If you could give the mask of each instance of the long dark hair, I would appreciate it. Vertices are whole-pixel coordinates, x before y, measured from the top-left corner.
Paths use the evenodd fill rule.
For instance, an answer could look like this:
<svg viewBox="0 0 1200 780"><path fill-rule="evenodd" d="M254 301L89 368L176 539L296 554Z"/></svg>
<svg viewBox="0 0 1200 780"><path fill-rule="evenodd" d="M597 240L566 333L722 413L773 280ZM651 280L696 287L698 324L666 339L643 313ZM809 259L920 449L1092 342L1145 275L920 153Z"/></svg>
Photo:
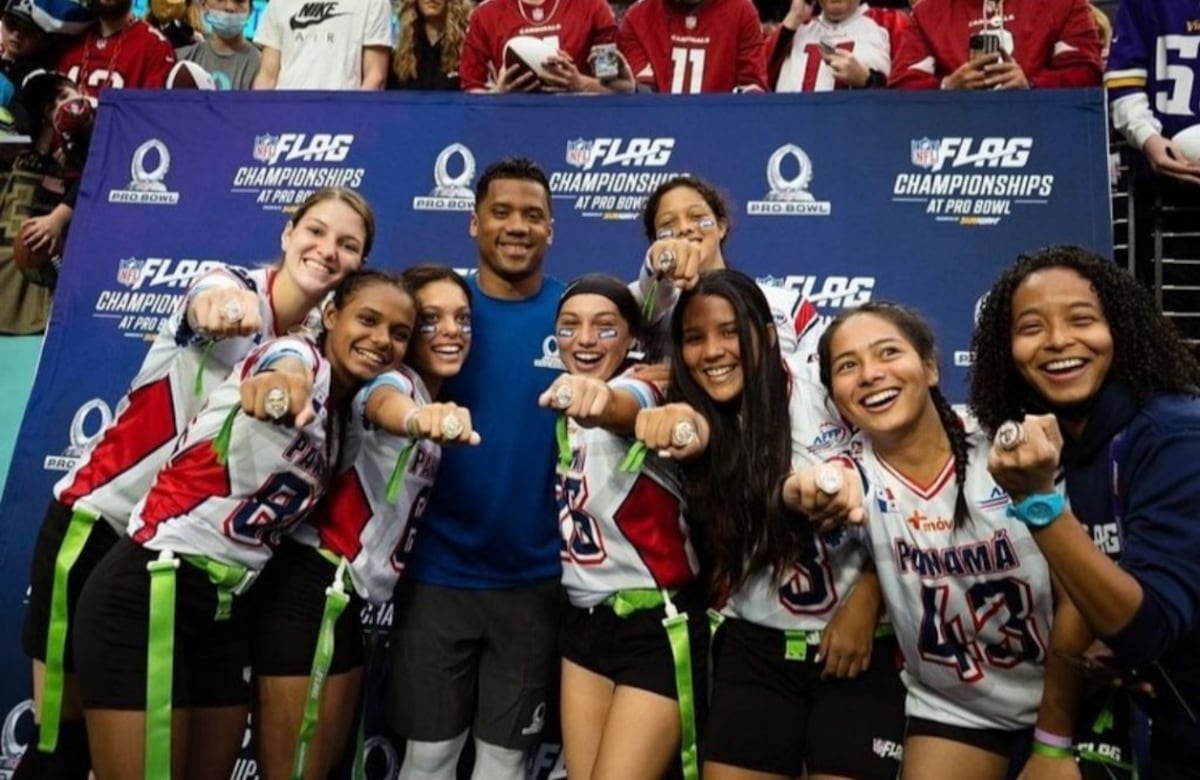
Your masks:
<svg viewBox="0 0 1200 780"><path fill-rule="evenodd" d="M873 315L888 322L898 329L923 362L937 363L936 343L932 329L924 318L914 309L888 301L873 301L857 307L842 311L831 323L820 339L818 348L820 379L826 390L832 394L832 366L831 343L836 333L846 321L857 315ZM970 518L964 490L969 460L969 449L965 426L937 384L929 388L929 395L948 438L953 456L957 489L954 513L955 527L960 527Z"/></svg>
<svg viewBox="0 0 1200 780"><path fill-rule="evenodd" d="M694 289L683 292L673 312L670 330L670 377L669 400L688 403L709 421L712 436L706 453L684 465L690 518L715 587L736 587L764 570L771 570L779 577L797 560L812 537L807 525L787 519L773 498L780 480L791 471L791 428L781 422L788 419L789 378L781 358L770 307L754 281L743 274L727 269L703 273ZM690 302L702 296L717 296L727 301L735 313L744 384L740 397L719 405L695 382L683 361L683 321Z"/></svg>
<svg viewBox="0 0 1200 780"><path fill-rule="evenodd" d="M1015 292L1030 274L1050 268L1065 268L1076 272L1090 283L1099 300L1113 340L1113 355L1108 377L1123 382L1141 403L1156 393L1198 394L1200 386L1200 365L1171 322L1160 313L1150 292L1117 264L1079 246L1059 245L1021 256L994 282L981 307L972 341L974 361L970 374L970 408L984 428L992 433L1007 419L1021 419L1026 412L1044 408L1045 402L1019 374L1012 360L1012 300Z"/></svg>

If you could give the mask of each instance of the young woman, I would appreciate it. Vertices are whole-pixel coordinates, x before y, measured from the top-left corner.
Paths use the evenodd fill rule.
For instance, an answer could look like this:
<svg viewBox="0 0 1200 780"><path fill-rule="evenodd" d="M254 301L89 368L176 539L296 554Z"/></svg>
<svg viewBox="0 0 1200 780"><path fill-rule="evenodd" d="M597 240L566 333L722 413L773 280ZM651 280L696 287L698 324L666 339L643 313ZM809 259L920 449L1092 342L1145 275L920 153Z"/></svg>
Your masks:
<svg viewBox="0 0 1200 780"><path fill-rule="evenodd" d="M80 599L75 649L95 774L104 778L169 777L226 777L240 749L250 691L244 672L250 661L248 615L242 597L279 543L323 495L339 455L344 417L357 390L393 365L404 354L415 319L414 301L400 280L381 271L359 271L340 284L322 315L326 330L319 345L295 336L272 340L252 351L215 391L178 440L175 450L131 515L128 537L117 542L89 578ZM243 409L264 422L245 419Z"/></svg>
<svg viewBox="0 0 1200 780"><path fill-rule="evenodd" d="M866 528L886 605L906 662L902 677L908 690L902 777L913 780L965 778L1004 780L1015 744L1034 724L1048 651L1053 600L1046 564L1025 527L1005 516L1010 499L987 472L988 437L971 421L962 421L941 392L932 330L916 312L893 303L871 303L839 314L820 341L820 376L843 418L860 431L848 449L860 463L865 481Z"/></svg>
<svg viewBox="0 0 1200 780"><path fill-rule="evenodd" d="M402 277L416 300L416 337L407 350L406 365L381 375L357 393L346 433L356 459L338 475L322 508L281 547L254 590L253 659L257 690L255 724L259 756L265 777L325 778L340 755L355 718L364 658L360 614L363 600L378 605L390 600L403 566L404 551L437 474L442 444L477 443L468 411L451 403L434 403L443 381L459 373L471 345L471 295L465 281L450 267L420 264L405 271ZM314 660L322 637L333 637L333 654L327 661ZM309 688L312 677L325 681Z"/></svg>
<svg viewBox="0 0 1200 780"><path fill-rule="evenodd" d="M134 505L145 495L183 428L230 369L260 341L283 335L306 321L314 308L348 273L360 267L372 247L375 225L370 205L352 190L323 188L304 202L281 233L282 260L276 266L251 271L225 266L203 276L192 285L175 315L164 325L119 405L114 420L83 452L74 468L58 483L38 536L32 560L31 591L22 637L25 651L33 659L34 699L39 730L22 759L19 778L87 778L89 765L86 736L73 672L71 616L87 576L124 531Z"/></svg>
<svg viewBox="0 0 1200 780"><path fill-rule="evenodd" d="M399 8L399 35L392 63L389 88L402 90L439 91L457 91L461 88L458 72L469 16L473 7L470 0L401 0Z"/></svg>
<svg viewBox="0 0 1200 780"><path fill-rule="evenodd" d="M895 640L875 642L880 605L878 583L862 573L867 555L858 540L841 529L819 534L808 521L785 512L779 501L780 487L792 468L833 456L849 435L844 424L826 409L824 391L781 361L772 313L761 291L750 278L729 270L703 273L694 287L682 294L671 321L671 399L677 402L638 413L636 436L650 447L683 459L689 519L716 587L728 595L717 643L703 776L716 779L812 777L894 778L903 726L903 689L895 669ZM823 490L844 505L852 480L830 465L837 483ZM832 504L811 517L819 522Z"/></svg>
<svg viewBox="0 0 1200 780"><path fill-rule="evenodd" d="M614 277L591 273L572 281L560 299L556 321L557 351L569 371L551 385L538 402L563 413L566 436L557 488L563 544L563 580L570 602L559 640L562 648L561 709L566 768L571 778L661 778L682 747L684 768L698 772L695 725L697 693L705 690L707 626L703 588L693 587L699 570L683 517L682 491L674 464L650 455L639 468L630 463L633 429L639 410L660 404L660 390L626 374L641 322L639 307L627 287Z"/></svg>
<svg viewBox="0 0 1200 780"><path fill-rule="evenodd" d="M1012 516L1025 523L1078 613L1071 629L1077 654L1098 638L1111 662L1108 672L1152 695L1137 698L1153 719L1149 761L1150 778L1194 778L1200 761L1200 672L1195 662L1200 653L1200 454L1200 366L1171 325L1161 316L1150 294L1114 263L1079 247L1059 246L1021 257L997 280L986 297L973 341L975 360L971 381L971 405L985 429L997 432L989 463L993 477L1013 498ZM1038 724L1058 749L1036 751L1033 762L1060 764L1072 758L1071 741L1073 723L1075 691L1052 688L1048 682ZM1068 505L1054 488L1061 468Z"/></svg>
<svg viewBox="0 0 1200 780"><path fill-rule="evenodd" d="M701 273L728 267L723 248L731 229L729 204L715 186L698 177L676 176L663 183L648 198L642 212L643 229L650 246L644 259L634 291L639 301L647 307L645 347L648 357L656 361L668 352L667 326L680 292L694 286ZM817 308L794 289L760 285L774 317L779 347L785 356L799 355L801 361L814 360L821 327Z"/></svg>

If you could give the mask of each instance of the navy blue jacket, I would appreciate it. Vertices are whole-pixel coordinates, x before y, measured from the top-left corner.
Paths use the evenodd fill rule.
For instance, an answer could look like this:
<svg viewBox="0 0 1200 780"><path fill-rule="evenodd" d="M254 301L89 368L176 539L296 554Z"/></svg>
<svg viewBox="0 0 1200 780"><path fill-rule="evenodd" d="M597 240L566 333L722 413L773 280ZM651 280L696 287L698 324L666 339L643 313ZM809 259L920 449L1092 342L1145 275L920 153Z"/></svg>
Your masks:
<svg viewBox="0 0 1200 780"><path fill-rule="evenodd" d="M1142 604L1127 626L1102 640L1111 647L1123 667L1139 671L1156 688L1157 698L1148 705L1153 719L1154 752L1162 749L1182 759L1200 760L1200 397L1161 394L1139 405L1129 389L1112 381L1102 388L1080 439L1065 441L1062 458L1071 509L1099 546L1139 581L1144 593Z"/></svg>

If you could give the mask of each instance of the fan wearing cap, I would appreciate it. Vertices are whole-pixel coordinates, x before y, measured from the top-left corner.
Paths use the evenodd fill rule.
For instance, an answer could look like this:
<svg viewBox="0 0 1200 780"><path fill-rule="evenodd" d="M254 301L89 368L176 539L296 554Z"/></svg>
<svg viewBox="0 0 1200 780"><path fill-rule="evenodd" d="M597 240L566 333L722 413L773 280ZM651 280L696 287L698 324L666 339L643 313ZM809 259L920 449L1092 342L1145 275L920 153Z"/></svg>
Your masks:
<svg viewBox="0 0 1200 780"><path fill-rule="evenodd" d="M628 374L641 323L641 311L631 291L618 278L590 273L575 280L560 298L555 328L559 356L568 369L539 397L539 404L561 412L560 461L556 489L562 545L563 584L570 602L560 633L562 725L566 767L571 777L660 777L683 746L684 764L696 768L695 704L704 690L707 626L703 588L697 586L698 563L684 518L684 498L676 465L651 453L639 464L632 435L638 412L664 402L660 388Z"/></svg>
<svg viewBox="0 0 1200 780"><path fill-rule="evenodd" d="M0 106L8 106L16 96L18 89L25 77L35 70L46 67L49 61L47 54L48 35L46 30L34 19L32 0L10 0L5 6L0 24Z"/></svg>

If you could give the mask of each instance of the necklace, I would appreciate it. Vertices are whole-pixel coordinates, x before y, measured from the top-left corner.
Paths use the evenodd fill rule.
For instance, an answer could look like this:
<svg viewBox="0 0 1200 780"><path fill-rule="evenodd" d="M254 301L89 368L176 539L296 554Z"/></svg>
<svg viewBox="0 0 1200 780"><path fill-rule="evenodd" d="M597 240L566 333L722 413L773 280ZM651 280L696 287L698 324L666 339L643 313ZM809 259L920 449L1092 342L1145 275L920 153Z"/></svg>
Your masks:
<svg viewBox="0 0 1200 780"><path fill-rule="evenodd" d="M545 12L543 5L532 5L527 14L526 7L527 3L523 0L517 0L518 9L522 17L528 24L533 25L541 24L553 18L557 10L558 6L560 0L555 0L548 13Z"/></svg>
<svg viewBox="0 0 1200 780"><path fill-rule="evenodd" d="M114 68L122 47L124 28L108 37L89 34L89 39L84 49L84 54L80 67L78 82L81 89L92 97L97 97L101 89L111 86L115 75ZM92 65L92 51L94 47L97 52L104 51L114 38L114 44L106 66L94 72L103 73L103 80L96 84L91 84Z"/></svg>

